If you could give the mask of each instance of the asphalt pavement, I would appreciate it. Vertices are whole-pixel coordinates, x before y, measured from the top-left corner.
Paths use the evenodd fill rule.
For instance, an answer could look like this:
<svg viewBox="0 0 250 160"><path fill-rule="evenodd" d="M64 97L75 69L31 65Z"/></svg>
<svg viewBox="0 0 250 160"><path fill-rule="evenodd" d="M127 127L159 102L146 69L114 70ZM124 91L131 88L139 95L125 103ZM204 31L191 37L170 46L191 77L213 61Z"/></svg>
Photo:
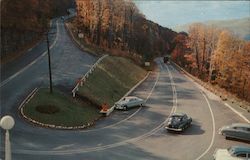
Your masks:
<svg viewBox="0 0 250 160"><path fill-rule="evenodd" d="M13 160L86 160L118 160L116 159L125 160L163 160L170 159L181 160L212 159L212 155L216 148L226 148L232 145L241 145L250 146L245 142L227 140L222 136L218 134L218 130L221 126L237 122L244 122L244 120L223 104L218 97L202 88L171 65L163 63L162 58L155 59L158 66L158 71L151 73L149 77L137 88L130 94L146 99L146 106L132 109L127 111L115 111L108 117L102 119L93 127L88 129L71 131L48 129L34 126L19 117L18 112L18 107L24 98L28 95L30 91L37 87L48 87L48 69L47 56L45 55L40 58L31 60L32 64L23 66L24 70L21 69L1 80L1 115L10 114L16 119L16 126L11 130L11 137L13 156ZM54 45L51 49L53 84L56 86L62 86L69 90L74 86L75 80L88 71L97 58L82 51L74 45L66 31L61 20L58 20L55 24L57 27L57 34L53 41ZM167 118L174 112L185 112L193 118L193 123L191 127L179 134L169 133L164 128ZM4 146L2 140L1 147L2 154Z"/></svg>

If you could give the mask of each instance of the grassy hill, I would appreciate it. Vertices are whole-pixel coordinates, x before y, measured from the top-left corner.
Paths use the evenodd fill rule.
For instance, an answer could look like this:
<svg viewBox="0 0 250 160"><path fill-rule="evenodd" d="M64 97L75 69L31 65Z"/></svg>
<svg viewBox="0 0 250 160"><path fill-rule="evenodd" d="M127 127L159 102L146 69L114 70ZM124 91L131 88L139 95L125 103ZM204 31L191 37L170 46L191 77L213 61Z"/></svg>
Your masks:
<svg viewBox="0 0 250 160"><path fill-rule="evenodd" d="M229 20L213 20L204 22L200 22L209 25L213 25L220 28L227 29L233 32L238 35L242 38L247 39L245 40L250 40L250 17L246 17L248 18L235 19ZM188 27L192 24L184 24L186 25L181 25L174 27L174 30L178 32L183 31L188 31Z"/></svg>
<svg viewBox="0 0 250 160"><path fill-rule="evenodd" d="M80 89L78 95L85 97L100 106L104 103L108 103L111 108L114 103L120 99L125 94L136 84L142 79L146 76L146 71L133 63L131 60L125 58L112 56L108 56L98 65L94 72L90 76L85 83Z"/></svg>

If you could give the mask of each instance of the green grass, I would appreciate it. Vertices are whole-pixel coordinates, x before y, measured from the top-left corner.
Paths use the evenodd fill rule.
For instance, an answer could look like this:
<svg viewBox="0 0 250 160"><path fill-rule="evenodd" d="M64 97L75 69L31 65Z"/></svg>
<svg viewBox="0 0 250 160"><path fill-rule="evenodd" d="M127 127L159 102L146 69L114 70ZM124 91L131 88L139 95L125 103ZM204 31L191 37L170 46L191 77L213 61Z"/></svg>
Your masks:
<svg viewBox="0 0 250 160"><path fill-rule="evenodd" d="M136 84L145 77L146 71L141 68L133 63L132 61L125 58L112 56L108 56L99 64L95 70L89 77L81 89L80 87L79 94L82 96L86 97L100 106L104 103L108 103L111 108L116 101L117 101L125 94Z"/></svg>
<svg viewBox="0 0 250 160"><path fill-rule="evenodd" d="M65 95L59 91L54 89L54 90L53 94L50 94L48 89L39 89L38 91L30 101L24 107L24 114L29 117L41 123L57 125L74 127L75 126L85 125L88 123L92 122L96 119L100 117L99 110L95 107L90 104L83 102L78 101L71 98ZM52 106L51 110L48 108ZM41 108L44 107L44 109Z"/></svg>

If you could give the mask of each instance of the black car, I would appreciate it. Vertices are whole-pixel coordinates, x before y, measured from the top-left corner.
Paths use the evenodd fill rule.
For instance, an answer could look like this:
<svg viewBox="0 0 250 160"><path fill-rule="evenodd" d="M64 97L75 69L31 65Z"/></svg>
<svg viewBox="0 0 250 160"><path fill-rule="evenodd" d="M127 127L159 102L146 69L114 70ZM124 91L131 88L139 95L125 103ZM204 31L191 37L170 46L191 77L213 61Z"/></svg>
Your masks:
<svg viewBox="0 0 250 160"><path fill-rule="evenodd" d="M169 57L164 57L163 59L164 63L168 63L169 61Z"/></svg>
<svg viewBox="0 0 250 160"><path fill-rule="evenodd" d="M187 116L185 113L175 113L171 115L167 122L167 126L165 127L167 130L176 131L182 131L190 126L192 121L192 118Z"/></svg>

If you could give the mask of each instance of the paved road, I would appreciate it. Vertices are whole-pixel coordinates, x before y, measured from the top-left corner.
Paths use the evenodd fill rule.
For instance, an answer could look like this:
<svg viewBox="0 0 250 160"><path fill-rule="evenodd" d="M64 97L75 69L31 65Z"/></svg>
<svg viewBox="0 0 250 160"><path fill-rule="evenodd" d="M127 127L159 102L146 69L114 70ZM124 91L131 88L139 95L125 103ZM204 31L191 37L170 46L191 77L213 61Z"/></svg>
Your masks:
<svg viewBox="0 0 250 160"><path fill-rule="evenodd" d="M226 140L217 133L219 128L223 125L229 124L233 122L244 122L244 120L230 110L215 96L209 92L201 90L196 84L171 65L165 65L160 58L156 60L159 70L151 74L132 94L143 98L147 100L146 107L137 108L127 111L116 111L109 117L98 122L96 126L88 130L68 131L55 130L35 127L27 123L17 115L17 108L23 99L34 87L41 86L47 86L48 77L47 58L45 55L35 63L1 86L1 101L2 115L8 113L14 116L17 122L11 133L14 160L31 160L35 159L42 160L81 160L85 159L92 160L105 159L110 160L122 159L126 160L143 159L161 160L172 159L184 159L188 160L203 159L210 159L216 147L223 148L233 145L238 144L249 146L247 143ZM66 32L62 23L57 21L58 33L54 47L52 48L53 74L54 85L63 85L70 89L77 78L88 70L91 64L95 62L97 58L82 52L72 43ZM168 133L164 128L165 122L169 115L174 111L181 112L185 112L192 117L194 121L192 127L180 134Z"/></svg>

